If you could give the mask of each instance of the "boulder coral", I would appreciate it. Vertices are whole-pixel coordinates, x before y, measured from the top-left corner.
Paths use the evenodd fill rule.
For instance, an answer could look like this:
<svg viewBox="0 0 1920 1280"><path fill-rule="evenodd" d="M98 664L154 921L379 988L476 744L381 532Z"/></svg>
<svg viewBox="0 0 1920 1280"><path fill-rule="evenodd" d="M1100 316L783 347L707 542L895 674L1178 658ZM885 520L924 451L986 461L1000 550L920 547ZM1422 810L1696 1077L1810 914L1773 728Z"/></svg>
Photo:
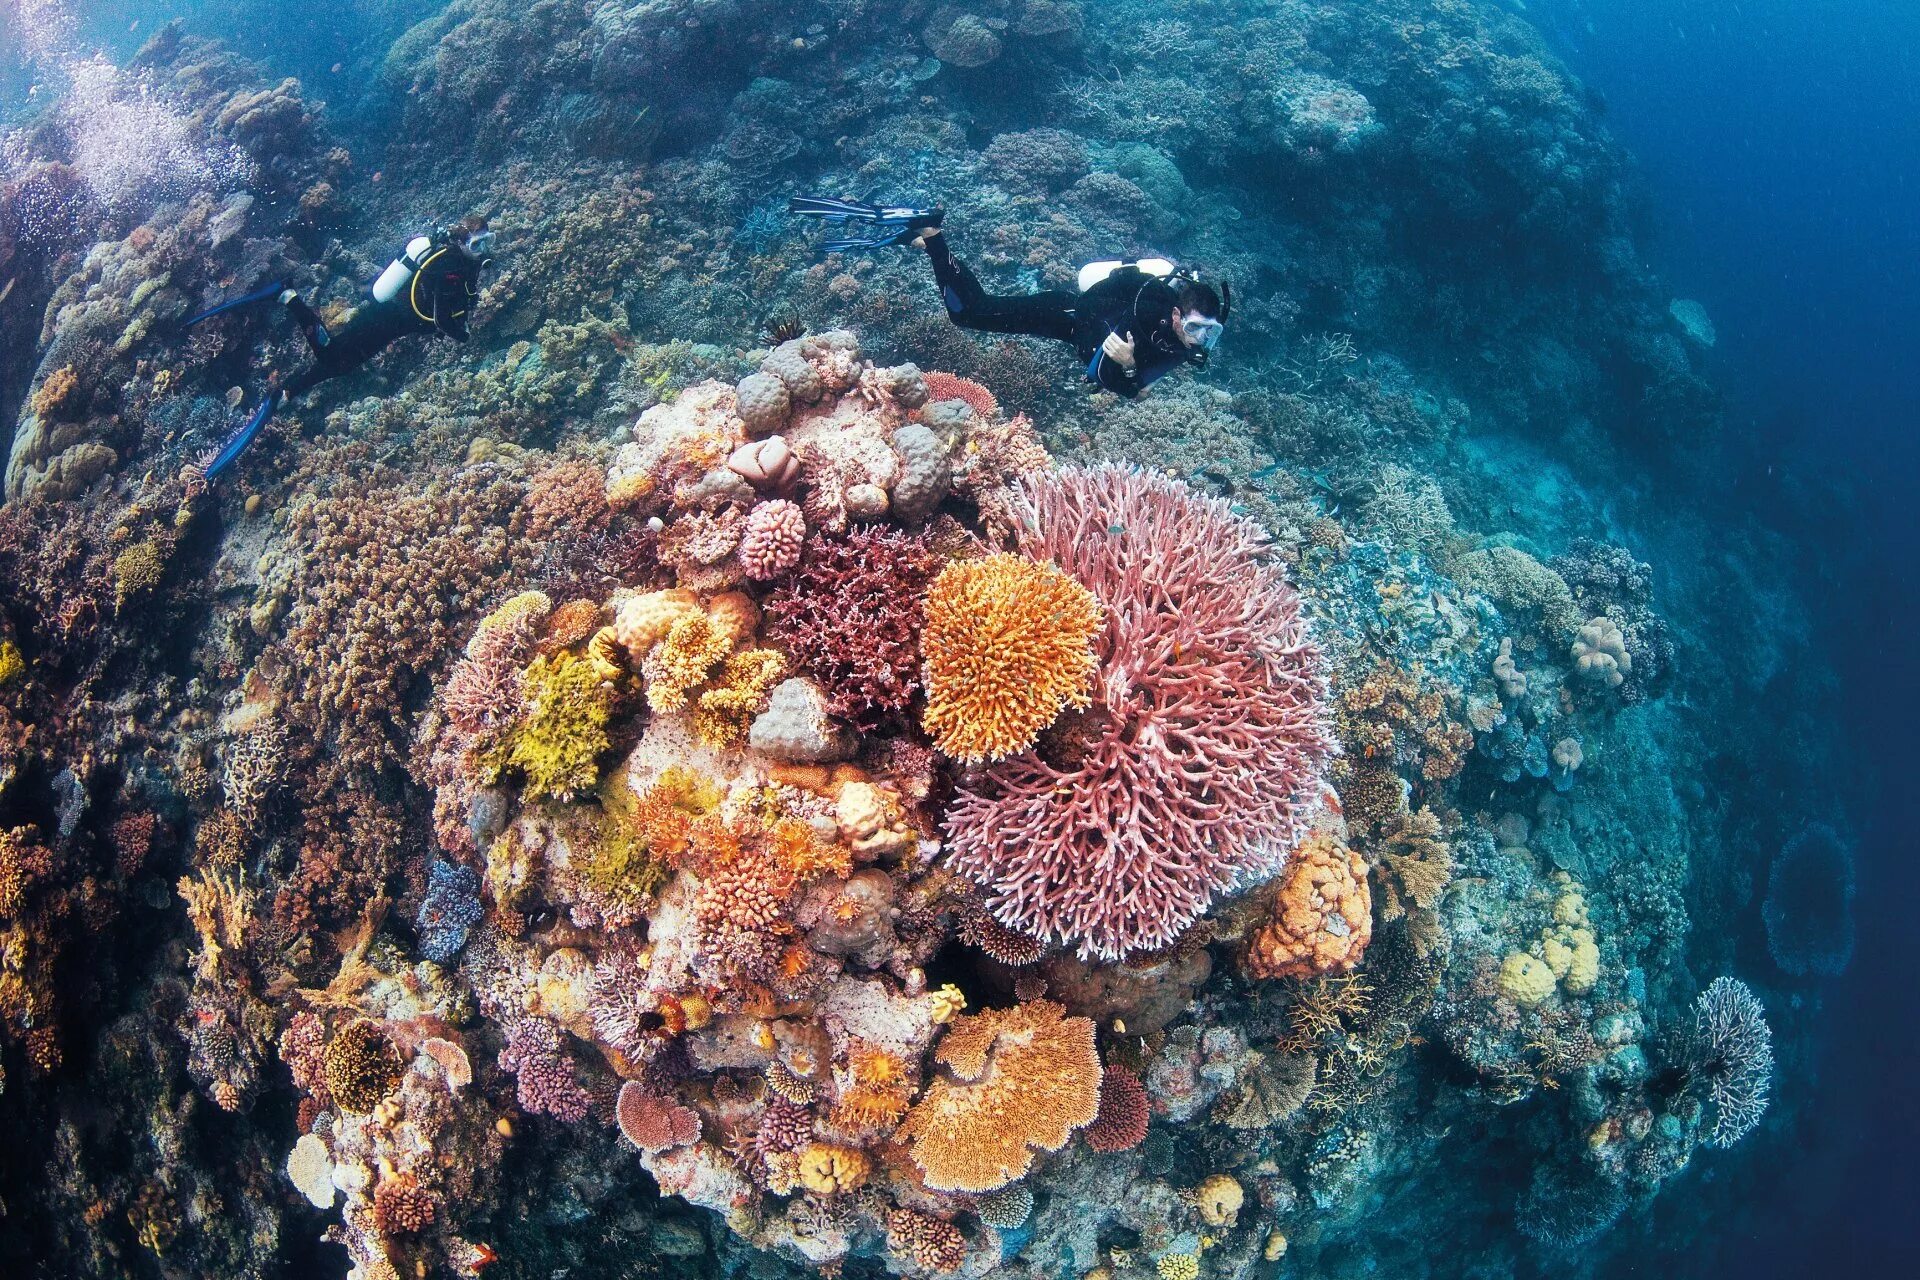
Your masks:
<svg viewBox="0 0 1920 1280"><path fill-rule="evenodd" d="M1269 919L1250 939L1245 958L1245 970L1255 978L1309 977L1349 972L1358 965L1372 936L1372 904L1365 859L1328 833L1316 833L1297 848L1278 884Z"/></svg>

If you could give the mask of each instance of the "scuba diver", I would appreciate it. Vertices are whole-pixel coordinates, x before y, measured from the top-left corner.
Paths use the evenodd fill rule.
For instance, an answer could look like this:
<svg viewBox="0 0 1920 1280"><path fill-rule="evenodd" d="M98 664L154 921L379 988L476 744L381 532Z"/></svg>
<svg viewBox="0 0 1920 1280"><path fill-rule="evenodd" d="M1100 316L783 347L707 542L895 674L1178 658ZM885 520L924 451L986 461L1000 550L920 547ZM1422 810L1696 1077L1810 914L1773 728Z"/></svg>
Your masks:
<svg viewBox="0 0 1920 1280"><path fill-rule="evenodd" d="M958 326L979 331L1050 338L1073 344L1090 380L1102 388L1129 399L1141 396L1156 380L1185 365L1206 366L1231 310L1231 288L1223 282L1219 291L1164 258L1095 262L1080 269L1077 291L1049 290L1027 295L988 294L966 264L953 255L942 233L943 209L885 208L868 203L820 197L793 197L788 211L818 218L849 230L823 247L832 253L910 244L925 249L951 321ZM853 232L856 223L872 230Z"/></svg>
<svg viewBox="0 0 1920 1280"><path fill-rule="evenodd" d="M275 297L295 319L311 352L312 364L283 383L270 376L268 396L242 426L220 446L200 470L209 483L245 451L277 408L326 380L353 372L406 334L439 334L464 343L470 336L467 318L477 293L480 274L493 263L487 249L492 234L484 218L473 216L429 236L415 236L371 284L368 298L333 332L316 311L281 280L190 317L188 326L244 305Z"/></svg>

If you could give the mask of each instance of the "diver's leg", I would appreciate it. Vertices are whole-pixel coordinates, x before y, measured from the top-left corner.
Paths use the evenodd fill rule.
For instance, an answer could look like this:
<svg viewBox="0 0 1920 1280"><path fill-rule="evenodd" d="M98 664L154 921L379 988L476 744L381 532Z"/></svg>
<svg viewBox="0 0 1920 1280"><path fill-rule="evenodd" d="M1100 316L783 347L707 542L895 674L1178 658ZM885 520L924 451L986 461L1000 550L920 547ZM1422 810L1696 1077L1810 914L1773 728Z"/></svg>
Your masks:
<svg viewBox="0 0 1920 1280"><path fill-rule="evenodd" d="M322 319L314 309L296 294L289 290L280 294L280 300L295 320L310 348L317 356L331 344L331 336Z"/></svg>
<svg viewBox="0 0 1920 1280"><path fill-rule="evenodd" d="M958 326L979 331L1034 336L1072 342L1074 338L1073 306L1075 295L1061 291L1048 291L1031 295L996 295L987 293L967 265L955 257L945 243L945 235L927 235L923 242L951 321Z"/></svg>

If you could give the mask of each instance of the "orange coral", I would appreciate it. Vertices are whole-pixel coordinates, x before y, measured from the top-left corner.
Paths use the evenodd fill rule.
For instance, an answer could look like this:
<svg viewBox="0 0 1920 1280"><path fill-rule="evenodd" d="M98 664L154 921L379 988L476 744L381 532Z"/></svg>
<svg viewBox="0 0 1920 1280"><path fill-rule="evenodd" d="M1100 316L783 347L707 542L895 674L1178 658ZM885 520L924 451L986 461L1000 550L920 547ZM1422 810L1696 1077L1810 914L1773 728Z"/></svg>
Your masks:
<svg viewBox="0 0 1920 1280"><path fill-rule="evenodd" d="M539 646L544 653L573 647L590 638L600 629L602 608L596 601L585 599L575 599L561 606L548 615L542 630Z"/></svg>
<svg viewBox="0 0 1920 1280"><path fill-rule="evenodd" d="M907 1111L911 1090L904 1063L898 1055L877 1045L856 1039L848 1050L848 1083L841 1090L832 1115L834 1124L849 1129L880 1128L894 1124Z"/></svg>
<svg viewBox="0 0 1920 1280"><path fill-rule="evenodd" d="M999 409L997 399L991 390L979 382L946 372L929 371L922 374L928 390L930 403L945 400L959 400L965 403L984 421L995 417Z"/></svg>
<svg viewBox="0 0 1920 1280"><path fill-rule="evenodd" d="M1296 850L1280 884L1271 919L1251 938L1244 962L1245 971L1254 978L1307 977L1348 972L1359 962L1371 937L1371 902L1365 862L1359 855L1326 833L1315 833Z"/></svg>
<svg viewBox="0 0 1920 1280"><path fill-rule="evenodd" d="M977 560L955 561L940 572L929 592L922 643L926 661L927 707L922 721L938 748L951 758L970 763L997 760L1027 749L1066 707L1087 707L1096 661L1090 645L1104 623L1104 610L1092 593L1054 566L1000 552Z"/></svg>
<svg viewBox="0 0 1920 1280"><path fill-rule="evenodd" d="M808 823L790 817L783 817L774 821L766 832L772 856L801 884L825 877L845 877L851 873L852 865L850 851L836 842L822 840Z"/></svg>
<svg viewBox="0 0 1920 1280"><path fill-rule="evenodd" d="M984 1192L1003 1186L1029 1171L1034 1150L1060 1150L1076 1129L1091 1122L1098 1112L1102 1068L1095 1047L1095 1028L1090 1018L1065 1016L1065 1006L1046 1000L1036 1000L1015 1007L955 1018L934 1055L952 1073L934 1081L897 1130L895 1139L907 1143L930 1188L949 1191Z"/></svg>

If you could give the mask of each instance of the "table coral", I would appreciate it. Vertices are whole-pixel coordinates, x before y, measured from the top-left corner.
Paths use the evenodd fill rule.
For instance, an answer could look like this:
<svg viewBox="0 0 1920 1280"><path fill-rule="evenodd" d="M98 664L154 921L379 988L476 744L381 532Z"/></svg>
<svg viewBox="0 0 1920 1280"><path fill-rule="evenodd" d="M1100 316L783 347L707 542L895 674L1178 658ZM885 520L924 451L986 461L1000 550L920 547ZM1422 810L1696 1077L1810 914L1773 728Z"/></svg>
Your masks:
<svg viewBox="0 0 1920 1280"><path fill-rule="evenodd" d="M956 1018L934 1054L951 1073L932 1082L897 1130L896 1138L908 1145L929 1186L944 1190L989 1191L1022 1176L1032 1164L1034 1150L1054 1151L1065 1145L1073 1131L1094 1121L1099 1109L1101 1066L1094 1047L1094 1025L1086 1018L1066 1017L1064 1007L1043 999L1014 1007Z"/></svg>

